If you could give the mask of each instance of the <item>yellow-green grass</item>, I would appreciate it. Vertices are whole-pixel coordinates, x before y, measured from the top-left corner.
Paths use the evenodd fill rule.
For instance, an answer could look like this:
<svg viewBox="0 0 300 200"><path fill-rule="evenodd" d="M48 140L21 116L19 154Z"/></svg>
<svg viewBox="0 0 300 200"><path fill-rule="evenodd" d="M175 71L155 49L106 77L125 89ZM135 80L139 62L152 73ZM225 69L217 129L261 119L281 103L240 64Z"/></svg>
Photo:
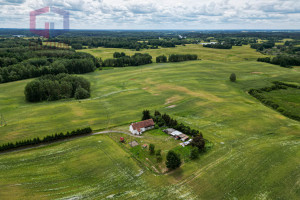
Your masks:
<svg viewBox="0 0 300 200"><path fill-rule="evenodd" d="M160 129L154 129L144 133L142 138L138 138L128 135L124 134L120 135L121 134L108 134L115 142L119 142L121 136L127 141L122 145L125 149L133 155L135 159L136 159L151 171L158 174L164 173L168 170L165 165L166 157L168 151L173 150L179 154L184 162L190 162L189 154L190 156L190 145L184 148L179 145L182 141L180 140L175 140L175 138L165 133ZM155 145L155 150L161 150L162 160L161 162L157 162L156 155L149 155L149 147L150 143ZM131 148L130 144L132 141L135 141L139 144L133 148ZM127 129L127 127L121 127L116 128L123 130ZM147 148L144 148L143 145L147 145Z"/></svg>
<svg viewBox="0 0 300 200"><path fill-rule="evenodd" d="M94 129L104 129L108 126L119 126L140 119L142 110L147 109L157 109L175 116L181 121L208 133L219 131L224 132L226 137L238 137L234 132L246 132L253 131L253 124L259 124L264 127L258 131L263 133L265 129L277 130L279 124L285 125L279 129L283 129L290 124L299 124L284 117L275 111L262 105L255 99L246 93L251 88L260 88L270 85L273 80L299 82L299 74L300 68L288 69L273 65L257 62L228 62L224 63L215 61L193 61L189 62L179 63L154 64L141 67L131 67L100 71L84 75L91 82L92 94L90 99L80 101L72 100L64 100L52 102L26 103L23 92L25 86L30 80L26 80L3 84L0 84L0 111L3 115L8 125L0 129L0 144L4 143L38 136L42 137L56 132L72 130L81 127L90 126ZM234 71L237 75L238 83L231 83L228 77ZM239 124L235 121L243 119L249 121L245 124ZM299 130L292 130L294 134Z"/></svg>
<svg viewBox="0 0 300 200"><path fill-rule="evenodd" d="M197 54L199 59L205 60L224 61L236 61L255 60L259 57L263 57L265 56L248 47L250 45L238 46L233 46L233 48L228 50L208 48L204 47L199 44L191 44L184 46L178 46L174 48L170 48L148 49L143 49L139 51L132 50L128 49L108 48L98 47L100 48L91 49L77 50L80 52L86 52L91 54L97 57L101 57L102 59L113 58L113 52L123 52L128 55L132 55L135 53L149 53L153 58L153 62L155 62L155 58L161 55L165 55L167 56L171 54Z"/></svg>
<svg viewBox="0 0 300 200"><path fill-rule="evenodd" d="M89 125L94 129L105 129L112 126L122 126L118 129L127 130L130 122L140 120L143 109L158 110L168 113L179 121L203 132L204 137L214 144L212 149L195 161L185 162L181 168L166 175L155 175L146 170L142 177L141 192L132 199L172 199L177 198L192 199L256 199L295 199L299 196L300 156L300 124L263 105L246 92L251 88L260 88L272 85L272 81L277 81L300 83L300 67L289 69L260 62L241 60L223 62L218 56L209 55L210 60L157 64L135 67L119 68L91 73L82 76L90 80L93 94L90 99L80 101L70 100L36 103L26 103L23 94L24 87L30 80L17 81L12 83L0 84L0 110L9 125L0 128L1 144L11 141L20 140L37 136L41 137L56 132L71 130ZM115 143L120 135L111 135L112 140L104 136L92 136L37 149L0 155L1 177L9 177L1 180L2 188L0 195L6 199L18 198L19 192L25 199L36 198L49 193L55 196L42 196L46 199L75 196L82 193L92 199L105 197L105 195L116 194L119 189L125 199L124 190L133 195L140 188L136 185L129 189L127 183L123 186L113 182L108 186L102 180L119 179L114 170L115 165L110 164L111 172L107 170L104 175L98 168L107 169L101 158L103 154L101 149L97 149L96 143L104 138L118 152L123 156L125 149ZM153 143L165 153L169 149L178 148L177 141L171 140L163 142L163 138L168 138L154 131L146 133L140 143ZM130 160L125 165L136 173L139 162ZM62 155L49 154L49 151L58 152L72 147L73 150ZM229 82L229 76L233 71L237 74L237 83ZM47 191L49 182L58 185L57 190ZM256 57L256 52L248 47L248 57ZM121 157L113 152L108 156L123 162ZM13 167L23 160L25 160L19 171ZM94 190L95 185L102 187L104 191ZM111 150L109 146L102 149L109 154ZM84 176L88 179L72 179L73 177ZM129 150L125 152L128 158L133 151ZM39 169L40 164L39 177L33 173ZM68 174L68 167L72 168L72 175ZM122 183L131 181L122 178ZM40 161L32 162L33 157ZM8 193L9 188L14 192ZM29 184L18 185L25 182Z"/></svg>
<svg viewBox="0 0 300 200"><path fill-rule="evenodd" d="M99 135L74 140L32 150L28 150L15 154L9 154L1 155L0 160L1 171L0 176L0 195L1 199L54 199L63 197L73 199L81 198L82 199L102 199L114 197L120 199L131 197L138 199L151 199L152 195L159 192L173 198L177 196L167 189L167 186L173 187L162 177L156 179L150 172L139 167L137 163L131 158L130 154L126 153L119 145L111 140L108 136ZM165 188L158 189L160 186Z"/></svg>
<svg viewBox="0 0 300 200"><path fill-rule="evenodd" d="M300 91L299 89L291 88L287 88L289 89L274 90L270 92L263 92L262 95L267 99L277 104L282 108L294 115L296 116L300 116Z"/></svg>

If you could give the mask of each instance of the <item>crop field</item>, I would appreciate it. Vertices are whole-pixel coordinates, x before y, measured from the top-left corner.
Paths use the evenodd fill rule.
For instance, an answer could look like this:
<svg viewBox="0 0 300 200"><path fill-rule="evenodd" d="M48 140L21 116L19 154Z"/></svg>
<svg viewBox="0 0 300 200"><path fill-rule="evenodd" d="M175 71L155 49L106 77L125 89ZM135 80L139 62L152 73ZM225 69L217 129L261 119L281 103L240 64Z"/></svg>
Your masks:
<svg viewBox="0 0 300 200"><path fill-rule="evenodd" d="M269 92L263 92L263 96L277 104L281 107L290 112L294 115L299 115L300 111L300 90L298 89L293 88L289 88L285 90L276 90Z"/></svg>
<svg viewBox="0 0 300 200"><path fill-rule="evenodd" d="M153 56L172 53L197 53L202 60L177 63L152 64L138 67L115 68L82 75L91 82L91 98L79 101L71 99L52 102L26 103L23 92L25 86L30 80L26 80L0 84L0 111L8 125L0 128L0 144L70 130L89 125L95 130L105 129L120 130L127 130L130 122L140 120L143 109L156 110L167 113L179 121L199 130L203 133L204 137L213 143L213 148L201 155L198 160L185 162L181 168L163 175L156 174L140 165L133 156L141 150L121 146L117 141L121 135L113 134L88 136L29 150L0 155L0 195L1 199L31 199L80 198L99 199L112 197L122 199L199 199L297 199L300 195L300 123L286 117L262 104L246 92L251 88L257 89L272 85L272 81L300 83L300 67L288 69L266 63L256 62L256 58L262 55L247 46L235 47L231 50L220 50L204 48L199 45L189 45L170 49L144 50L140 52L148 52ZM174 149L185 155L184 151L179 149L178 141L170 140L159 132L153 131L145 133L144 138L138 139L140 144L156 143L156 149L162 149L164 155L167 150ZM120 51L133 55L134 50L99 48L83 50L104 58L112 57L113 52ZM298 95L287 89L288 94L269 94L283 102L296 103L295 108L299 110ZM228 80L232 71L237 74L237 82L233 83ZM157 167L154 159L149 158L152 164ZM138 159L145 160L144 154Z"/></svg>
<svg viewBox="0 0 300 200"><path fill-rule="evenodd" d="M155 62L155 58L161 55L165 55L167 56L171 54L197 54L199 59L205 60L224 61L238 61L253 60L251 61L257 60L258 57L266 57L252 49L247 45L239 47L240 46L234 46L233 49L228 50L207 48L199 44L189 44L185 46L178 46L175 48L169 48L149 49L143 49L139 51L132 50L126 49L110 48L106 48L98 47L100 48L90 49L78 50L78 52L86 52L91 54L97 57L101 57L102 59L113 58L113 52L123 52L127 55L132 55L135 53L149 53L153 58L153 62Z"/></svg>

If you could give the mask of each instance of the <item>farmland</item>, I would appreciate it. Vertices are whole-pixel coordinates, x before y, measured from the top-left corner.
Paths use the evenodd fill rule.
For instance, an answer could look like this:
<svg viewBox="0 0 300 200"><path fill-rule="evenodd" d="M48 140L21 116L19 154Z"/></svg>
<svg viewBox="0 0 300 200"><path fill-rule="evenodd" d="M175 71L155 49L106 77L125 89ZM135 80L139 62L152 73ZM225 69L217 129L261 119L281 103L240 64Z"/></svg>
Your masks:
<svg viewBox="0 0 300 200"><path fill-rule="evenodd" d="M146 109L166 112L177 120L201 131L206 139L213 143L213 148L196 160L187 162L179 169L164 175L156 175L150 170L144 169L134 158L136 151L129 148L124 149L117 141L121 135L96 135L62 142L30 150L0 155L0 196L6 199L49 199L65 197L99 199L107 197L145 199L177 198L188 199L235 199L295 199L299 196L300 152L300 123L290 119L265 106L246 92L251 88L260 88L272 85L272 81L300 83L300 67L288 69L266 63L256 62L257 57L264 56L247 46L235 47L231 50L208 49L196 44L165 49L140 50L144 53L148 52L154 57L158 55L174 53L196 53L201 60L178 63L151 64L139 67L130 67L99 71L82 75L91 82L91 98L82 101L68 99L52 102L26 103L23 92L25 85L32 79L0 84L0 112L5 118L8 125L0 128L0 144L74 129L89 126L96 130L108 129L117 130L127 130L130 122L140 120L142 111ZM138 139L140 143L153 143L165 153L168 149L175 149L178 144L158 132L153 131L145 133L144 139ZM117 51L132 55L135 51L120 49L99 48L82 50L104 58L111 58L113 53ZM293 91L281 99L282 94L272 93L267 94L285 103L285 98L297 101L298 96L293 96ZM229 76L233 71L237 74L237 82L233 83L229 81ZM144 159L141 155L140 160Z"/></svg>
<svg viewBox="0 0 300 200"><path fill-rule="evenodd" d="M203 47L202 45L193 44L189 44L185 46L178 46L175 48L170 48L148 49L143 49L139 51L132 50L128 49L108 48L98 47L100 48L90 49L78 50L78 52L86 52L91 54L97 57L101 57L102 59L113 58L113 52L123 52L127 55L132 55L135 53L149 53L153 58L154 62L156 57L160 55L164 55L168 56L170 54L197 54L199 58L204 60L223 61L241 61L250 60L254 61L259 57L264 57L263 55L250 49L248 45L243 46L239 47L235 46L232 50L212 49Z"/></svg>

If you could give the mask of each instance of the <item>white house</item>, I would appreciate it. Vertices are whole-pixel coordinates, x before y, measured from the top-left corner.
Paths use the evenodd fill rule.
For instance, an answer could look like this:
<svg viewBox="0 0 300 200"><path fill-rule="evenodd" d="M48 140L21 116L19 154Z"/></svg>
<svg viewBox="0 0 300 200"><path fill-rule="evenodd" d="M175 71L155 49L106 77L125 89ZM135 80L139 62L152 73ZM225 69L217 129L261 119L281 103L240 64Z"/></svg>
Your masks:
<svg viewBox="0 0 300 200"><path fill-rule="evenodd" d="M145 120L140 122L133 123L130 125L129 130L132 134L137 135L141 135L144 131L148 130L153 129L155 124L153 120L151 119L147 119L149 120Z"/></svg>

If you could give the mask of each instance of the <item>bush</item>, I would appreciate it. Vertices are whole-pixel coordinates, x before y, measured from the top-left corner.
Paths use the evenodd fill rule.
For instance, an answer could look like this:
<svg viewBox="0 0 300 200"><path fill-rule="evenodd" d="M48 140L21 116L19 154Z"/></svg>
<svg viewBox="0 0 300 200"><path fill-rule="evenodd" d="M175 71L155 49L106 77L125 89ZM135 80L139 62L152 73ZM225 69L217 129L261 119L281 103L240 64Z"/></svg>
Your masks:
<svg viewBox="0 0 300 200"><path fill-rule="evenodd" d="M149 151L151 155L154 155L155 151L155 145L154 144L150 144L149 147Z"/></svg>
<svg viewBox="0 0 300 200"><path fill-rule="evenodd" d="M193 147L197 147L199 151L203 151L205 147L205 141L202 134L201 133L199 134L193 138L193 139L191 143L191 144Z"/></svg>
<svg viewBox="0 0 300 200"><path fill-rule="evenodd" d="M191 150L190 154L190 158L193 160L198 158L199 156L199 151L197 147L193 147Z"/></svg>
<svg viewBox="0 0 300 200"><path fill-rule="evenodd" d="M162 160L161 150L157 150L155 154L156 156L157 162L161 162Z"/></svg>
<svg viewBox="0 0 300 200"><path fill-rule="evenodd" d="M232 73L230 76L230 80L231 82L235 82L236 81L236 77L235 73Z"/></svg>
<svg viewBox="0 0 300 200"><path fill-rule="evenodd" d="M86 90L81 87L79 87L76 89L75 96L74 94L75 99L83 99L88 98L90 97L90 93Z"/></svg>

